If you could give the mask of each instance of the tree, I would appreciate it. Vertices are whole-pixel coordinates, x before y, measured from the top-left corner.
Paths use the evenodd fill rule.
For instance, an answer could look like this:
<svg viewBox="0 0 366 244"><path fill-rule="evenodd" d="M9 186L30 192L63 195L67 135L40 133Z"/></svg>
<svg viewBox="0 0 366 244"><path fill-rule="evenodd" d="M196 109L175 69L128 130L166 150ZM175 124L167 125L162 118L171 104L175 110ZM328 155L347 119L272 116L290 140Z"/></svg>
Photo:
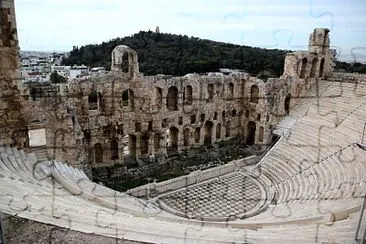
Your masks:
<svg viewBox="0 0 366 244"><path fill-rule="evenodd" d="M51 83L55 84L62 83L66 83L67 81L67 79L63 76L59 75L55 70L51 75L50 77Z"/></svg>

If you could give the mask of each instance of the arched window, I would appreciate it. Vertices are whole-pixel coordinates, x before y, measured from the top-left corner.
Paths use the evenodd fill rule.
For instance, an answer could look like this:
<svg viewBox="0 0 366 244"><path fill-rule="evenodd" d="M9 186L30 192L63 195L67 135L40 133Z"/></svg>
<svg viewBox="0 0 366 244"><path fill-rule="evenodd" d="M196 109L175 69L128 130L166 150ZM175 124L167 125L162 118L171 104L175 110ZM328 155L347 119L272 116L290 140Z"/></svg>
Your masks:
<svg viewBox="0 0 366 244"><path fill-rule="evenodd" d="M312 64L310 73L310 77L312 78L316 77L316 71L318 64L318 60L319 59L315 58L312 60Z"/></svg>
<svg viewBox="0 0 366 244"><path fill-rule="evenodd" d="M166 103L168 110L178 110L178 91L177 87L173 86L169 88L168 91Z"/></svg>
<svg viewBox="0 0 366 244"><path fill-rule="evenodd" d="M98 143L94 145L94 161L96 164L100 164L103 163L103 149L101 144L99 143Z"/></svg>
<svg viewBox="0 0 366 244"><path fill-rule="evenodd" d="M128 89L126 90L122 93L122 104L124 107L128 107L128 106L132 108L133 108L134 102L134 94L132 90Z"/></svg>
<svg viewBox="0 0 366 244"><path fill-rule="evenodd" d="M257 85L252 85L251 87L250 102L254 103L258 103L259 99L259 89Z"/></svg>
<svg viewBox="0 0 366 244"><path fill-rule="evenodd" d="M95 90L91 92L88 97L89 110L98 110L98 94Z"/></svg>
<svg viewBox="0 0 366 244"><path fill-rule="evenodd" d="M193 97L192 96L192 86L188 85L184 88L183 98L183 102L184 100L185 104L192 104Z"/></svg>
<svg viewBox="0 0 366 244"><path fill-rule="evenodd" d="M119 159L118 150L118 144L116 140L114 139L113 139L110 144L111 156L111 160L114 160Z"/></svg>
<svg viewBox="0 0 366 244"><path fill-rule="evenodd" d="M122 72L127 73L129 73L130 69L130 60L129 53L127 52L125 52L122 56L121 68Z"/></svg>
<svg viewBox="0 0 366 244"><path fill-rule="evenodd" d="M326 59L322 58L320 64L319 73L319 77L323 77L324 69L325 60Z"/></svg>
<svg viewBox="0 0 366 244"><path fill-rule="evenodd" d="M305 78L307 66L307 58L303 58L302 61L302 63L300 73L300 78Z"/></svg>
<svg viewBox="0 0 366 244"><path fill-rule="evenodd" d="M128 47L123 45L119 45L113 49L111 57L112 57L111 64L111 71L120 71L131 76L135 76L139 73L138 60L137 54L135 51Z"/></svg>

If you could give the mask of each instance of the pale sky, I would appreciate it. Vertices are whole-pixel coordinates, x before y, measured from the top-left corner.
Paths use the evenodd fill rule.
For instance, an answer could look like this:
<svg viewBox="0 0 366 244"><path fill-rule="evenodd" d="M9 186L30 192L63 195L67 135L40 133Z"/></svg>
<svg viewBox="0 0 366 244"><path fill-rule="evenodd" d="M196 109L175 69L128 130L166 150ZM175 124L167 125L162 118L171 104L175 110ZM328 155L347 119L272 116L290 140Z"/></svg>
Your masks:
<svg viewBox="0 0 366 244"><path fill-rule="evenodd" d="M142 31L155 30L156 26L160 27L160 32L179 34L207 39L257 47L302 50L307 49L308 38L313 29L317 27L330 28L331 48L336 48L341 59L361 61L366 62L366 0L249 0L128 0L33 0L15 0L19 40L21 50L52 51L70 51L75 46L100 43L114 38L128 36Z"/></svg>

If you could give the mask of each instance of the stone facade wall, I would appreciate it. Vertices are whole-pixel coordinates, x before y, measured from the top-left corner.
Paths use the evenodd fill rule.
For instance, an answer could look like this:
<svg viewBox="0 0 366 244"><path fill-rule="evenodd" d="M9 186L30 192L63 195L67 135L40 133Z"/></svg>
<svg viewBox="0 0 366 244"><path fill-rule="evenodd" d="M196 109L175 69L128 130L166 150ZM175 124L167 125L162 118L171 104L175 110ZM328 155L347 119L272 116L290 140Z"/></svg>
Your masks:
<svg viewBox="0 0 366 244"><path fill-rule="evenodd" d="M28 146L27 125L23 117L25 104L18 89L20 79L19 64L20 66L19 55L19 51L16 24L14 2L13 0L2 0L0 3L0 142L21 148Z"/></svg>
<svg viewBox="0 0 366 244"><path fill-rule="evenodd" d="M234 73L227 75L220 73L211 73L203 75L190 74L180 77L175 77L166 75L144 76L138 73L137 53L125 46L117 46L112 53L112 72L106 75L95 77L82 81L75 81L56 89L56 94L35 101L34 96L29 95L29 104L33 110L31 121L41 121L46 126L48 151L52 158L66 162L78 167L102 167L118 164L125 164L128 159L147 157L156 154L171 155L183 150L237 137L243 138L248 144L269 145L272 139L272 129L280 120L290 112L292 106L318 81L329 71L332 62L327 41L323 46L317 46L319 39L310 42L310 52L297 52L287 55L284 74L279 78L271 78L266 81L253 77L246 73ZM320 33L327 33L325 29L316 29L311 36L316 36ZM46 91L37 92L42 94Z"/></svg>
<svg viewBox="0 0 366 244"><path fill-rule="evenodd" d="M284 75L289 75L289 76L307 80L308 78L323 77L332 72L334 64L333 65L334 58L329 48L330 44L329 31L328 29L317 28L310 34L309 41L309 47L307 52L303 51L294 52L287 55L285 60L284 71Z"/></svg>

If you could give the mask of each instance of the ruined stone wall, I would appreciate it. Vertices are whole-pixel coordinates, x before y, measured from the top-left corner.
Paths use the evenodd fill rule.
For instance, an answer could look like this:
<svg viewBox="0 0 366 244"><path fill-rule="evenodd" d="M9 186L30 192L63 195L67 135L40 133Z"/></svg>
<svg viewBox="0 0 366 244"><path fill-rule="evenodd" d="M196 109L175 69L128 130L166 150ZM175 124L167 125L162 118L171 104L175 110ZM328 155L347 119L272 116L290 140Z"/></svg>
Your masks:
<svg viewBox="0 0 366 244"><path fill-rule="evenodd" d="M126 164L129 160L158 154L171 155L183 150L237 137L243 138L248 144L267 145L272 141L272 128L285 116L289 114L291 109L301 97L305 95L312 85L324 76L328 71L328 65L331 61L328 42L318 44L320 39L328 40L326 29L316 29L311 37L309 52L296 52L286 57L284 75L279 78L271 78L266 81L253 77L246 73L235 73L228 75L217 73L211 73L204 75L190 74L180 77L175 77L166 75L144 76L138 73L137 55L133 50L125 46L117 46L112 53L112 72L106 75L69 83L67 87L59 88L56 95L42 99L45 101L31 101L34 111L32 120L42 120L47 129L47 144L52 158L71 163L76 167L85 167L89 161L94 168L119 164Z"/></svg>
<svg viewBox="0 0 366 244"><path fill-rule="evenodd" d="M295 78L305 79L314 78L323 78L332 71L334 58L329 48L330 44L329 31L328 29L321 28L317 28L310 34L309 41L309 47L307 52L303 51L294 52L286 55L283 75L285 76L288 75Z"/></svg>
<svg viewBox="0 0 366 244"><path fill-rule="evenodd" d="M174 153L184 149L205 144L209 145L221 140L226 140L237 136L248 137L248 124L251 120L258 128L254 135L253 143L266 144L270 139L264 137L264 133L269 134L269 128L266 122L267 118L266 100L259 94L264 94L265 82L244 73L226 75L213 73L203 76L192 74L181 77L161 76L140 76L134 77L113 74L85 82L70 84L69 101L75 108L75 113L83 133L86 150L90 152L90 160L100 166L113 163L119 162L128 154L136 158L161 153ZM256 86L259 92L254 99L251 93L251 86ZM101 151L103 160L95 159ZM114 155L115 143L119 151ZM104 163L98 164L99 160Z"/></svg>
<svg viewBox="0 0 366 244"><path fill-rule="evenodd" d="M345 73L337 72L333 72L329 74L328 74L326 78L329 80L338 82L342 82L357 83L355 84L363 82L364 84L366 81L366 74L354 73Z"/></svg>
<svg viewBox="0 0 366 244"><path fill-rule="evenodd" d="M0 139L3 143L12 145L21 148L28 146L27 125L23 117L24 109L24 102L18 89L20 79L19 64L19 52L14 5L14 0L2 0L0 3Z"/></svg>

